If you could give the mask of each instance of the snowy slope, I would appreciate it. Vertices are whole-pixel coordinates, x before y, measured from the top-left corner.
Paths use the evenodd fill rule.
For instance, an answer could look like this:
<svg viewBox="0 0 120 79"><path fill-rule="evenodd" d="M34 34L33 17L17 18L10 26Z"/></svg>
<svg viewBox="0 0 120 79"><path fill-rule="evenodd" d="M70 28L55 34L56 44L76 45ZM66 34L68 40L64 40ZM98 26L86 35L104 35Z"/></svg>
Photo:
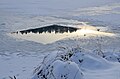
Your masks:
<svg viewBox="0 0 120 79"><path fill-rule="evenodd" d="M48 78L53 79L90 79L90 78L94 79L98 78L96 79L107 79L105 78L112 79L118 79L120 75L119 73L120 71L120 65L117 61L117 63L112 63L103 58L96 54L93 54L93 51L92 53L84 49L78 48L72 48L72 49L66 52L65 53L66 49L65 50L65 51L58 50L60 51L54 51L50 54L46 56L40 66L37 67L39 68L36 68L34 77L31 79L43 79L45 78L50 79Z"/></svg>
<svg viewBox="0 0 120 79"><path fill-rule="evenodd" d="M77 53L73 56L72 56L70 61L75 61L73 62L69 62L72 64L67 67L74 67L74 69L80 69L80 73L82 72L84 75L83 77L86 79L119 79L120 77L120 67L118 62L120 61L120 28L120 0L67 0L0 0L0 79L9 79L9 76L14 77L12 76L16 76L19 79L29 79L33 77L33 72L36 68L36 67L40 66L43 59L48 53L52 55L54 55L53 51L57 51L61 48L66 48L66 51L74 47L81 46L79 47L84 48L89 52L83 56L81 55L87 52L84 52L83 50L82 54ZM8 33L20 30L38 27L40 27L44 25L55 24L63 24L72 26L75 25L82 24L94 25L96 27L108 28L104 30L106 31L113 32L118 36L114 37L103 37L101 40L101 37L94 38L92 37L89 38L85 37L86 38L80 37L81 38L76 37L67 39L60 40L54 43L45 45L32 41L25 40L21 39L18 39L8 36ZM65 65L68 65L69 61L63 62L58 60L52 64L55 68L54 73L56 73L56 77L58 74L59 68L63 68L65 71L70 72L62 67ZM105 58L99 57L102 55L96 55L100 50L105 53ZM79 57L80 57L84 60L83 64L78 64ZM58 66L60 62L62 65ZM81 77L81 75L79 74L77 75ZM70 74L71 75L72 73L72 69ZM93 54L88 54L90 53L95 53ZM80 66L80 68L77 67Z"/></svg>

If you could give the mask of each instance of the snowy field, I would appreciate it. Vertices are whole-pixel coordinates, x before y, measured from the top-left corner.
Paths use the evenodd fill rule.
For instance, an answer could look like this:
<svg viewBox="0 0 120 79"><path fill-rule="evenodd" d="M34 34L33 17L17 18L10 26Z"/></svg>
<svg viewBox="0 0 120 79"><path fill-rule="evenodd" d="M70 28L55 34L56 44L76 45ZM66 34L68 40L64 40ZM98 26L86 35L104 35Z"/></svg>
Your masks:
<svg viewBox="0 0 120 79"><path fill-rule="evenodd" d="M68 68L68 70L69 70L70 67L74 67L73 70L79 70L79 73L82 73L83 75L78 74L78 75L74 74L79 78L73 78L76 79L110 79L120 79L120 0L73 0L75 1L69 0L15 0L0 0L0 79L10 79L10 77L14 77L14 76L18 79L30 79L34 78L37 79L36 75L34 74L34 70L41 65L42 62L44 57L49 54L49 55L53 57L47 59L46 62L52 59L53 61L55 56L56 58L56 53L64 48L66 48L66 50L64 50L65 54L70 50L73 48L78 47L85 49L83 50L81 55L80 51L78 51L74 50L71 57L70 56L69 61L67 61L63 62L58 60L51 65L55 66L55 71L53 72L57 74L54 76L58 78L59 79L63 79L59 77L58 76L58 72L62 73L62 69L61 72L57 66L58 65L60 65L60 69L63 66L68 64L66 63L71 63L71 64ZM86 36L89 35L89 31L84 37L84 34L79 36L75 36L71 38L67 38L53 42L54 43L44 44L42 43L29 40L20 38L16 38L12 36L8 35L12 32L14 32L26 29L33 28L41 27L46 25L50 25L51 24L56 24L67 25L75 27L84 26L90 26L101 29L101 31L98 36ZM71 72L69 75L75 72L71 70L69 71L66 70L65 74L69 72ZM84 61L82 63L78 63L79 58ZM70 79L74 76L68 76L68 79ZM101 52L102 50L102 54L97 52ZM103 56L103 52L105 56L104 58ZM82 56L82 54L85 54L85 56ZM63 65L61 65L57 63L61 63ZM107 33L111 33L110 35ZM50 64L44 63L48 65ZM41 69L45 69L47 68L43 68ZM53 78L51 77L51 79L55 79Z"/></svg>

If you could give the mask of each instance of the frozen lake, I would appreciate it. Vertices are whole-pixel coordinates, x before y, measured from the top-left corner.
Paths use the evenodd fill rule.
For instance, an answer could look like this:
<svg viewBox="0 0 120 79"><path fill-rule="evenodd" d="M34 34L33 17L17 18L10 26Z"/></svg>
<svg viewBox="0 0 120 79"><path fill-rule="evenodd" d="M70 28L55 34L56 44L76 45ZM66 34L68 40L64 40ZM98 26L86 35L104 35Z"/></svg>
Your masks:
<svg viewBox="0 0 120 79"><path fill-rule="evenodd" d="M52 53L60 48L68 47L68 49L74 47L79 46L86 49L90 51L93 51L99 48L104 52L111 53L111 52L120 53L120 4L120 0L66 0L0 0L0 64L0 79L9 79L9 76L15 76L19 79L30 79L32 75L33 71L42 61L44 57L48 54ZM112 62L111 68L107 70L99 70L95 71L91 70L83 71L85 74L85 78L87 79L91 78L92 79L107 79L105 78L114 79L119 79L120 75L120 71L119 70L120 68L119 63L116 63ZM43 28L43 26L53 25L52 24L64 25L69 26L75 28L79 28L81 29L77 30L74 29L71 33L70 30L64 30L64 32L57 29L57 32L55 29L51 31L48 30L43 32L38 31L34 31L34 29ZM115 54L112 60L115 60L116 55ZM33 29L34 32L30 31L28 30ZM105 71L105 73L104 73L100 71ZM100 73L99 75L95 73Z"/></svg>
<svg viewBox="0 0 120 79"><path fill-rule="evenodd" d="M98 37L106 36L110 36L110 37L114 36L112 37L117 36L113 33L107 32L102 32L100 28L104 29L101 27L98 29L97 27L91 26L89 26L85 25L87 26L72 27L57 25L47 25L49 26L42 27L40 28L30 29L14 32L10 32L12 33L8 35L11 36L15 38L23 39L36 42L44 44L54 43L54 42L66 39L75 38L83 38L93 36L92 38L93 38L100 36Z"/></svg>

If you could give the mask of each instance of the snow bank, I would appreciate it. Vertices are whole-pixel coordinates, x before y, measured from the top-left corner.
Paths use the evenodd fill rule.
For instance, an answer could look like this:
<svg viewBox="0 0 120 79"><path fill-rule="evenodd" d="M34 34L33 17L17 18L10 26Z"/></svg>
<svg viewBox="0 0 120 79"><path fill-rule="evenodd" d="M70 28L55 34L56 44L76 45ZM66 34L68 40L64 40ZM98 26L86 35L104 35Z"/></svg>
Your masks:
<svg viewBox="0 0 120 79"><path fill-rule="evenodd" d="M45 58L43 61L42 65L39 67L38 71L32 79L83 79L83 74L81 70L78 65L74 62L72 62L68 60L67 61L58 55L56 54L51 54L53 55L49 55L46 57Z"/></svg>
<svg viewBox="0 0 120 79"><path fill-rule="evenodd" d="M115 53L107 52L109 53L105 53L105 59L109 61L116 62L120 62L120 53Z"/></svg>
<svg viewBox="0 0 120 79"><path fill-rule="evenodd" d="M77 64L73 62L68 61L66 62L59 60L54 61L52 64L46 66L45 64L43 68L43 69L38 72L32 79L83 79L83 75Z"/></svg>
<svg viewBox="0 0 120 79"><path fill-rule="evenodd" d="M105 69L110 68L111 64L108 61L101 57L92 53L90 53L90 52L80 48L73 48L67 51L66 50L64 51L55 51L51 54L45 57L41 65L42 66L40 66L35 70L35 74L33 78L31 79L82 79L84 78L84 74L82 70L85 69L90 70L94 70Z"/></svg>
<svg viewBox="0 0 120 79"><path fill-rule="evenodd" d="M86 69L92 70L95 69L93 70L104 69L109 68L110 63L101 57L96 54L92 53L94 52L91 53L90 51L82 50L80 48L76 48L75 47L74 52L70 59L71 61L76 63L80 66L79 67Z"/></svg>

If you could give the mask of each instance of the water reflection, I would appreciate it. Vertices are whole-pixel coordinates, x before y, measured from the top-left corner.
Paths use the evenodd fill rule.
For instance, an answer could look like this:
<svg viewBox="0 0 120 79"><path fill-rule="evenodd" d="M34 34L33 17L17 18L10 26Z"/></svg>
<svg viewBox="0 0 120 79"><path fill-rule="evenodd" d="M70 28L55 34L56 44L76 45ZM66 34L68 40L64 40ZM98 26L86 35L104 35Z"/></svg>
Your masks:
<svg viewBox="0 0 120 79"><path fill-rule="evenodd" d="M113 36L116 34L104 32L100 31L100 27L99 29L95 27L91 26L86 26L78 28L76 27L70 27L58 25L52 25L48 26L39 28L24 30L15 32L12 32L11 36L17 38L23 39L31 41L33 41L45 44L52 43L56 41L61 40L67 38L78 37L85 38L83 37L95 36L93 37L100 36Z"/></svg>
<svg viewBox="0 0 120 79"><path fill-rule="evenodd" d="M26 34L31 32L34 33L39 33L40 34L44 32L47 33L45 32L52 33L50 32L55 32L55 35L57 33L61 33L68 32L66 33L70 32L70 33L74 32L78 30L78 28L70 27L63 26L59 25L52 25L48 26L39 28L24 30L20 31L21 34ZM18 33L18 32L17 31L17 33Z"/></svg>

